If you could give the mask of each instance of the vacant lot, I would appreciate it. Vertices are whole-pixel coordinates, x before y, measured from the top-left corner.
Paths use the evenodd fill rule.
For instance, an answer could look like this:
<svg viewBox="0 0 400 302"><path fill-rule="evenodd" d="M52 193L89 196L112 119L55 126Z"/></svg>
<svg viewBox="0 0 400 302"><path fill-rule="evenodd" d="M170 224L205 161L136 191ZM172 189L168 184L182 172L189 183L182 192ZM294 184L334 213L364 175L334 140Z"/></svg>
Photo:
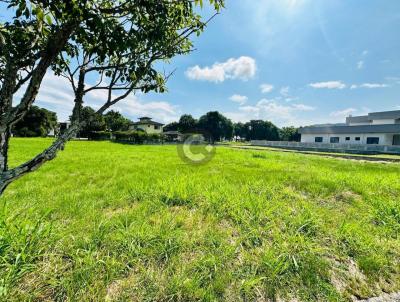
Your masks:
<svg viewBox="0 0 400 302"><path fill-rule="evenodd" d="M0 300L17 301L65 301L265 301L269 298L296 299L300 301L347 301L353 296L361 298L400 290L400 165L358 162L287 153L230 149L220 147L211 163L201 166L190 166L180 161L174 146L135 146L104 142L70 142L57 159L11 185L0 201ZM45 139L13 139L12 144L12 166L28 158L51 142Z"/></svg>

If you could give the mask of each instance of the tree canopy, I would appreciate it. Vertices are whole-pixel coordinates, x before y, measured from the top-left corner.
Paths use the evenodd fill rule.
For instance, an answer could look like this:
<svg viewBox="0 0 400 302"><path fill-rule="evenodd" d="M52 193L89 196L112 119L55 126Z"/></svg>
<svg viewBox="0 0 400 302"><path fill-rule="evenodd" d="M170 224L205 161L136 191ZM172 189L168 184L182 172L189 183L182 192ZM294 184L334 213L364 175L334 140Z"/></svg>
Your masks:
<svg viewBox="0 0 400 302"><path fill-rule="evenodd" d="M199 129L204 130L209 137L207 138L212 142L219 141L223 139L231 139L233 136L233 123L227 118L217 111L211 111L200 117L198 124Z"/></svg>
<svg viewBox="0 0 400 302"><path fill-rule="evenodd" d="M116 131L125 131L129 129L129 126L132 122L128 119L123 116L120 112L111 110L104 114L104 119L106 126L106 130L115 132Z"/></svg>
<svg viewBox="0 0 400 302"><path fill-rule="evenodd" d="M57 126L57 117L56 113L40 107L36 106L32 106L24 116L24 117L15 124L11 132L16 136L27 137L37 137L39 136L44 137L48 135L51 130L55 131Z"/></svg>

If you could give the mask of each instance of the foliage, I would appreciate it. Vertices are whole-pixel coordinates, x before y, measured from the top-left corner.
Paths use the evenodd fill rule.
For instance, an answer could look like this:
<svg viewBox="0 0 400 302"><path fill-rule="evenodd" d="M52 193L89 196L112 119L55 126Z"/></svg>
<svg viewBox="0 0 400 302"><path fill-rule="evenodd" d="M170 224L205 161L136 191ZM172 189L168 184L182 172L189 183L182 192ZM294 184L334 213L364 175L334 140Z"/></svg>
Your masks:
<svg viewBox="0 0 400 302"><path fill-rule="evenodd" d="M223 139L230 140L233 136L233 123L228 119L217 111L212 111L214 112L209 112L199 118L198 125L199 129L204 130L209 137L206 138L212 142L219 141Z"/></svg>
<svg viewBox="0 0 400 302"><path fill-rule="evenodd" d="M179 123L177 122L172 122L168 124L163 127L163 131L165 132L170 131L178 131L179 125Z"/></svg>
<svg viewBox="0 0 400 302"><path fill-rule="evenodd" d="M273 123L269 121L256 120L252 120L244 125L247 130L246 137L247 140L266 140L275 141L279 140L279 129Z"/></svg>
<svg viewBox="0 0 400 302"><path fill-rule="evenodd" d="M301 134L298 132L298 128L292 126L290 127L284 127L280 129L280 135L279 133L280 139L280 140L285 141L292 141L299 142L301 138Z"/></svg>
<svg viewBox="0 0 400 302"><path fill-rule="evenodd" d="M111 110L104 114L104 118L106 126L106 129L110 131L127 131L129 128L130 123L131 125L131 121L123 116L122 114L116 111Z"/></svg>
<svg viewBox="0 0 400 302"><path fill-rule="evenodd" d="M114 138L116 141L129 142L136 144L141 144L145 142L162 142L163 138L164 137L160 134L152 133L154 134L147 134L146 132L142 131L136 131L130 130L132 131L118 131L113 133Z"/></svg>
<svg viewBox="0 0 400 302"><path fill-rule="evenodd" d="M26 114L22 120L15 124L12 131L15 136L26 137L35 137L39 136L44 137L48 135L51 130L56 130L57 124L57 117L56 113L36 106L32 106Z"/></svg>
<svg viewBox="0 0 400 302"><path fill-rule="evenodd" d="M197 127L197 120L192 117L193 116L189 114L185 114L181 116L178 125L178 130L183 133L188 132L194 131Z"/></svg>
<svg viewBox="0 0 400 302"><path fill-rule="evenodd" d="M102 115L97 113L93 108L89 107L84 107L81 111L81 118L85 120L86 122L81 128L78 134L79 137L82 137L86 138L90 136L91 132L101 131L105 131L106 129L106 124L105 119Z"/></svg>
<svg viewBox="0 0 400 302"><path fill-rule="evenodd" d="M362 299L379 295L381 290L394 293L400 287L400 237L398 200L400 195L399 165L349 161L294 153L242 150L217 147L216 156L205 166L184 165L177 154L175 146L134 146L108 142L72 141L55 161L12 184L2 197L4 201L0 208L0 279L7 295L0 297L2 301L266 301L351 301L352 295ZM51 143L50 139L26 139L16 138L11 140L12 156L9 163L14 166L26 160Z"/></svg>

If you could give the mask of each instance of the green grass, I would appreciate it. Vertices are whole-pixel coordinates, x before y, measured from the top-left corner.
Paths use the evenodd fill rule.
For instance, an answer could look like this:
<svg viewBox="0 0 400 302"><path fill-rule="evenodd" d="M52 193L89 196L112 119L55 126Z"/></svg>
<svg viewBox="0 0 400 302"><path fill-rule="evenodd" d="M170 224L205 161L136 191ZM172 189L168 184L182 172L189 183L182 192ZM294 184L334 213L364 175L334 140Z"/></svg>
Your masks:
<svg viewBox="0 0 400 302"><path fill-rule="evenodd" d="M353 297L370 297L383 292L400 291L400 165L347 161L302 154L247 150L235 150L219 146L212 162L202 166L187 165L180 160L174 146L135 146L104 142L84 142L72 141L56 159L12 184L0 201L0 300L17 301L261 301L277 298L302 301L348 301ZM44 139L12 139L11 166L30 158L52 141Z"/></svg>

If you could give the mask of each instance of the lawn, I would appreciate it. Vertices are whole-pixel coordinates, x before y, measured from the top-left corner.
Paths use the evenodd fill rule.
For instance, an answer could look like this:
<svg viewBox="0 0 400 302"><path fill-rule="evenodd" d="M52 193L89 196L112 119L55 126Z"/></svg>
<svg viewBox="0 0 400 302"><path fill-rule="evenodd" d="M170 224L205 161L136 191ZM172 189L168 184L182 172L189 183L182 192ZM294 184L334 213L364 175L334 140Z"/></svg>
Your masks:
<svg viewBox="0 0 400 302"><path fill-rule="evenodd" d="M56 159L12 184L0 200L0 300L17 301L266 301L275 299L305 301L349 301L353 295L359 299L400 290L400 165L349 161L302 154L234 149L218 147L215 157L207 165L193 166L180 161L174 146L136 146L105 142L72 141ZM11 166L27 159L50 143L49 139L12 139Z"/></svg>

